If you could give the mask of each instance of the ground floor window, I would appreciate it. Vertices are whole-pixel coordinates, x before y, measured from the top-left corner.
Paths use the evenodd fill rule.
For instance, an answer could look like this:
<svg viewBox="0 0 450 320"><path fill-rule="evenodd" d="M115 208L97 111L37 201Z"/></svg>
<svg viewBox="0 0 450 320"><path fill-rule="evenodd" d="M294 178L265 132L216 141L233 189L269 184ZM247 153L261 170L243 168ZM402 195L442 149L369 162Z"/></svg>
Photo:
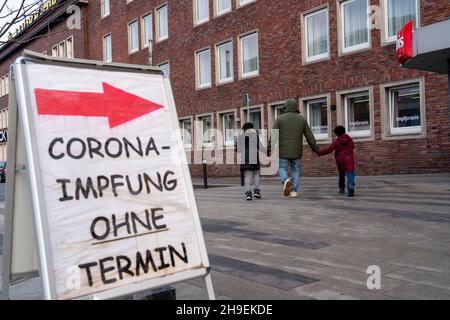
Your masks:
<svg viewBox="0 0 450 320"><path fill-rule="evenodd" d="M307 101L306 105L307 109L307 114L308 122L314 135L317 140L326 140L329 136L328 110L327 99L318 99L316 100Z"/></svg>
<svg viewBox="0 0 450 320"><path fill-rule="evenodd" d="M182 137L183 142L184 146L186 149L190 149L192 146L192 123L191 119L183 119L181 120L180 121L180 126Z"/></svg>
<svg viewBox="0 0 450 320"><path fill-rule="evenodd" d="M389 104L390 124L391 134L414 133L421 133L421 114L420 91L419 83L415 84L398 87L390 88L389 93Z"/></svg>
<svg viewBox="0 0 450 320"><path fill-rule="evenodd" d="M212 135L212 118L211 114L206 116L202 116L198 117L198 119L197 123L199 127L198 126L198 131L201 136L201 142L203 147L212 147L213 138Z"/></svg>
<svg viewBox="0 0 450 320"><path fill-rule="evenodd" d="M345 122L347 131L351 136L360 137L366 137L371 135L371 130L370 99L370 95L368 91L363 91L365 92L360 92L346 95L344 98L345 110Z"/></svg>
<svg viewBox="0 0 450 320"><path fill-rule="evenodd" d="M253 109L249 109L245 110L245 114L246 122L250 122L253 123L254 127L257 131L260 131L262 128L262 113L261 108L251 108Z"/></svg>
<svg viewBox="0 0 450 320"><path fill-rule="evenodd" d="M232 113L226 113L221 115L222 119L222 123L224 144L225 146L229 146L234 144L234 137L236 126L236 121L234 112L230 112Z"/></svg>

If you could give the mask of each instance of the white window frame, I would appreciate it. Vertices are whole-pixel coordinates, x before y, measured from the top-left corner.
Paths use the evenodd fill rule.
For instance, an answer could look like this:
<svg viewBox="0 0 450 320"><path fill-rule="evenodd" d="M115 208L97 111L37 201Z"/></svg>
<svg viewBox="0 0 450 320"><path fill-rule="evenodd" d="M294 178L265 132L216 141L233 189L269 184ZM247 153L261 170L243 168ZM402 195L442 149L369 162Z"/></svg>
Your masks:
<svg viewBox="0 0 450 320"><path fill-rule="evenodd" d="M215 58L216 64L216 80L218 84L223 84L230 83L234 81L234 70L233 47L233 43L232 39L228 39L230 40L223 41L217 44L216 45L216 60ZM231 47L231 57L230 64L231 72L231 76L227 78L221 78L221 64L220 47L224 46L225 45L230 45Z"/></svg>
<svg viewBox="0 0 450 320"><path fill-rule="evenodd" d="M240 79L244 79L259 76L260 66L259 45L259 36L258 31L251 31L238 37L239 49L239 71ZM244 72L244 67L243 46L243 40L252 36L256 36L257 42L257 69L258 70L245 73Z"/></svg>
<svg viewBox="0 0 450 320"><path fill-rule="evenodd" d="M219 122L221 127L222 133L222 145L225 147L234 147L234 137L233 140L229 141L226 140L225 121L225 116L228 115L232 114L234 117L234 132L236 132L237 126L237 118L236 111L237 110L234 109L230 110L225 110L218 113L218 124Z"/></svg>
<svg viewBox="0 0 450 320"><path fill-rule="evenodd" d="M51 56L54 57L58 57L59 55L59 45L54 45L51 50L52 52Z"/></svg>
<svg viewBox="0 0 450 320"><path fill-rule="evenodd" d="M329 58L330 46L329 17L328 7L325 7L312 12L306 13L304 15L304 34L305 44L304 48L305 52L305 61L308 62L312 62ZM308 45L308 18L322 13L325 12L326 16L327 41L327 52L325 53L310 57L309 58Z"/></svg>
<svg viewBox="0 0 450 320"><path fill-rule="evenodd" d="M153 39L153 16L152 12L148 12L148 13L141 16L141 35L142 49L148 48L149 44ZM148 18L149 16L151 20L150 23L150 29L151 27L150 33L151 31L150 39L145 39L146 37L145 23L145 19Z"/></svg>
<svg viewBox="0 0 450 320"><path fill-rule="evenodd" d="M372 134L372 129L374 124L372 123L371 108L371 92L367 90L364 90L360 91L346 94L343 96L344 104L344 116L346 132L349 136L357 138L367 138L371 136ZM363 96L364 96L367 95L369 100L369 114L370 128L369 130L357 131L349 131L348 107L348 99Z"/></svg>
<svg viewBox="0 0 450 320"><path fill-rule="evenodd" d="M346 54L347 53L363 50L370 48L371 44L371 33L369 17L368 13L366 11L367 19L367 29L368 41L364 43L356 45L349 47L345 47L345 26L344 7L345 5L359 0L344 0L339 3L340 19L340 24L341 43L342 53ZM370 0L365 0L367 4L368 9L370 5Z"/></svg>
<svg viewBox="0 0 450 320"><path fill-rule="evenodd" d="M101 19L102 19L109 16L110 14L110 0L101 0L100 4L101 6ZM105 14L105 7L106 9L105 3L109 4L107 5L108 11L107 9L107 14Z"/></svg>
<svg viewBox="0 0 450 320"><path fill-rule="evenodd" d="M214 0L214 12L216 17L224 15L232 11L232 0L230 0L230 4L229 8L221 11L219 11L219 0Z"/></svg>
<svg viewBox="0 0 450 320"><path fill-rule="evenodd" d="M331 123L330 125L329 107L328 100L326 96L322 96L324 97L308 100L305 101L306 114L306 118L308 123L311 128L312 126L310 116L311 116L310 111L310 104L320 102L325 102L327 107L327 133L315 134L314 135L315 139L319 141L328 140L330 136L329 131L330 133L330 129Z"/></svg>
<svg viewBox="0 0 450 320"><path fill-rule="evenodd" d="M5 87L5 95L8 95L9 93L9 76L7 73L4 77L5 81L4 85Z"/></svg>
<svg viewBox="0 0 450 320"><path fill-rule="evenodd" d="M384 39L385 43L391 43L396 42L397 38L397 35L389 36L389 24L388 5L388 1L391 1L389 0L381 0L383 3L383 13L384 19L383 23L384 31ZM419 0L415 0L416 18L416 26L419 27L420 25L420 5Z"/></svg>
<svg viewBox="0 0 450 320"><path fill-rule="evenodd" d="M236 0L236 5L239 9L239 7L243 7L254 2L256 2L256 0Z"/></svg>
<svg viewBox="0 0 450 320"><path fill-rule="evenodd" d="M66 56L66 45L65 41L66 40L62 41L58 44L58 57L65 58Z"/></svg>
<svg viewBox="0 0 450 320"><path fill-rule="evenodd" d="M212 85L212 78L211 71L212 73L211 58L211 49L208 47L199 50L195 52L195 57L196 77L196 85L197 89L201 89L210 88ZM201 78L200 75L200 55L207 52L209 52L209 57L210 57L209 61L210 65L210 81L207 83L200 83Z"/></svg>
<svg viewBox="0 0 450 320"><path fill-rule="evenodd" d="M112 62L112 47L113 49L112 42L112 35L111 33L103 36L103 61L106 62ZM107 54L107 51L106 40L108 37L110 40L111 46L111 59L107 60L106 58Z"/></svg>
<svg viewBox="0 0 450 320"><path fill-rule="evenodd" d="M165 3L156 8L156 33L156 41L159 42L166 40L169 38L169 16L168 5L169 4ZM161 38L160 33L160 13L162 9L164 9L165 8L167 12L167 17L166 21L167 25L167 34L162 36Z"/></svg>
<svg viewBox="0 0 450 320"><path fill-rule="evenodd" d="M191 150L192 148L193 143L194 139L194 125L192 117L184 117L186 118L181 118L179 119L181 135L183 143L184 148L187 150ZM191 125L191 133L190 131L191 139L191 143L189 144L185 143L184 136L184 122L187 122L185 121L190 121Z"/></svg>
<svg viewBox="0 0 450 320"><path fill-rule="evenodd" d="M422 133L422 114L421 109L422 111L422 106L420 105L421 101L421 87L419 82L408 84L399 86L395 86L388 88L388 92L389 96L388 98L389 102L389 110L388 108L389 116L389 121L390 131L391 135L416 135ZM393 91L400 89L407 88L409 87L418 87L419 99L419 109L421 116L421 125L417 126L398 128L393 128Z"/></svg>
<svg viewBox="0 0 450 320"><path fill-rule="evenodd" d="M210 18L210 9L209 0L207 0L207 4L208 6L207 11L208 9L208 13L207 17L201 20L199 20L198 13L199 5L199 1L201 0L193 0L193 10L194 22L194 26L196 26L209 22Z"/></svg>
<svg viewBox="0 0 450 320"><path fill-rule="evenodd" d="M74 38L75 37L71 36L70 37L66 39L66 57L71 59L75 58L74 51ZM69 58L69 42L70 44L70 49L71 55Z"/></svg>
<svg viewBox="0 0 450 320"><path fill-rule="evenodd" d="M4 95L4 77L1 77L0 80L0 97L3 97Z"/></svg>
<svg viewBox="0 0 450 320"><path fill-rule="evenodd" d="M139 23L137 19L135 19L127 23L127 27L128 43L128 54L132 54L138 52L139 50ZM132 46L132 27L131 27L135 22L136 24L136 40L137 48L133 49Z"/></svg>

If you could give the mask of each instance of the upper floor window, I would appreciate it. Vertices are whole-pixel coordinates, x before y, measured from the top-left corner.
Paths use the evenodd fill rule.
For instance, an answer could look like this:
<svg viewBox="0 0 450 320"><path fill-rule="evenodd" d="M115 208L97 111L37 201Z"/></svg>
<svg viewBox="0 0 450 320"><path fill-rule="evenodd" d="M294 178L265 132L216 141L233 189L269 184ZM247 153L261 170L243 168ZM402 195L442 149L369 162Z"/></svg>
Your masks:
<svg viewBox="0 0 450 320"><path fill-rule="evenodd" d="M73 35L65 40L60 42L60 43L52 47L52 53L51 53L53 57L68 58L74 58L74 46Z"/></svg>
<svg viewBox="0 0 450 320"><path fill-rule="evenodd" d="M241 62L240 71L242 78L258 75L259 73L259 64L258 41L258 35L256 32L251 34L244 36L240 38L240 47L241 53L240 51Z"/></svg>
<svg viewBox="0 0 450 320"><path fill-rule="evenodd" d="M368 25L369 21L368 16L368 0L347 0L341 2L341 17L342 39L342 50L344 53L361 49L368 48L370 44L369 41L369 30Z"/></svg>
<svg viewBox="0 0 450 320"><path fill-rule="evenodd" d="M309 14L305 16L305 34L306 48L307 52L306 59L307 62L322 59L328 57L328 9L324 9Z"/></svg>
<svg viewBox="0 0 450 320"><path fill-rule="evenodd" d="M233 57L232 42L230 41L225 43L224 43L217 46L218 62L217 61L219 72L218 70L219 79L219 83L221 83L233 81Z"/></svg>
<svg viewBox="0 0 450 320"><path fill-rule="evenodd" d="M109 16L110 12L110 1L108 0L101 0L101 17L103 18L107 16Z"/></svg>
<svg viewBox="0 0 450 320"><path fill-rule="evenodd" d="M138 21L136 20L134 21L129 23L128 26L128 39L129 53L133 53L139 50L138 33Z"/></svg>
<svg viewBox="0 0 450 320"><path fill-rule="evenodd" d="M230 12L232 8L231 5L231 0L215 0L216 2L216 8L215 8L217 17L219 15L221 15Z"/></svg>
<svg viewBox="0 0 450 320"><path fill-rule="evenodd" d="M6 75L0 78L0 97L2 97L9 94L9 75Z"/></svg>
<svg viewBox="0 0 450 320"><path fill-rule="evenodd" d="M238 5L241 6L245 5L252 2L257 1L255 0L238 0Z"/></svg>
<svg viewBox="0 0 450 320"><path fill-rule="evenodd" d="M153 37L152 14L149 14L141 18L142 34L142 46L143 48L147 48L149 46L149 42L152 41Z"/></svg>
<svg viewBox="0 0 450 320"><path fill-rule="evenodd" d="M112 39L111 35L108 35L103 38L103 60L106 62L111 62L112 60Z"/></svg>
<svg viewBox="0 0 450 320"><path fill-rule="evenodd" d="M385 14L385 32L386 42L395 41L397 33L401 30L404 25L411 20L413 20L414 27L418 27L418 0L384 0Z"/></svg>
<svg viewBox="0 0 450 320"><path fill-rule="evenodd" d="M164 40L168 38L168 7L167 5L163 5L163 6L157 9L157 25L158 29L157 36L158 34L157 40L160 41Z"/></svg>
<svg viewBox="0 0 450 320"><path fill-rule="evenodd" d="M196 24L200 24L209 21L209 0L194 0L195 23Z"/></svg>
<svg viewBox="0 0 450 320"><path fill-rule="evenodd" d="M198 88L202 88L211 86L211 58L210 49L207 49L196 53L197 76L197 86Z"/></svg>
<svg viewBox="0 0 450 320"><path fill-rule="evenodd" d="M69 37L66 41L66 57L69 58L74 58L74 48L73 37Z"/></svg>

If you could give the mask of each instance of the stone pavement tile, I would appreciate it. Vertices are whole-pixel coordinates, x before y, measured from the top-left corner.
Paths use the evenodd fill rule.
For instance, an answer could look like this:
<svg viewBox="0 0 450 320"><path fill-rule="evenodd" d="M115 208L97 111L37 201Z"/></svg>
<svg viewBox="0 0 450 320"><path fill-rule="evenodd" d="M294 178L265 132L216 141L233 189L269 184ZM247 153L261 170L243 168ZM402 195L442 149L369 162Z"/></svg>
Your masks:
<svg viewBox="0 0 450 320"><path fill-rule="evenodd" d="M306 296L311 299L326 300L392 300L396 298L381 293L377 290L370 290L366 288L358 290L358 289L342 286L344 285L325 281L322 281L308 285L291 290L302 296Z"/></svg>
<svg viewBox="0 0 450 320"><path fill-rule="evenodd" d="M185 282L175 284L171 285L176 291L176 300L207 300L208 296L207 292L204 286L201 287L194 285ZM216 300L232 300L228 296L219 295L215 292L216 296Z"/></svg>
<svg viewBox="0 0 450 320"><path fill-rule="evenodd" d="M450 300L450 290L443 289L437 287L420 284L411 283L401 287L392 290L387 293L388 296L402 299L421 300Z"/></svg>
<svg viewBox="0 0 450 320"><path fill-rule="evenodd" d="M445 252L445 253L438 251L439 252L431 251L419 250L415 250L407 251L404 255L387 261L388 262L393 265L407 267L414 269L426 271L437 272L449 272L450 268L450 252Z"/></svg>
<svg viewBox="0 0 450 320"><path fill-rule="evenodd" d="M387 278L392 279L396 279L412 283L432 286L447 290L450 290L450 270L445 272L443 271L439 272L435 271L428 271L416 269L408 267L403 267L401 269L384 274L383 279Z"/></svg>
<svg viewBox="0 0 450 320"><path fill-rule="evenodd" d="M308 299L308 297L290 290L289 291L283 290L269 286L240 278L235 276L224 274L220 272L212 271L211 275L214 288L216 295L231 297L238 300L289 300Z"/></svg>
<svg viewBox="0 0 450 320"><path fill-rule="evenodd" d="M18 282L12 285L10 289L10 298L13 300L40 300L44 299L44 295L41 281L42 280L38 277Z"/></svg>

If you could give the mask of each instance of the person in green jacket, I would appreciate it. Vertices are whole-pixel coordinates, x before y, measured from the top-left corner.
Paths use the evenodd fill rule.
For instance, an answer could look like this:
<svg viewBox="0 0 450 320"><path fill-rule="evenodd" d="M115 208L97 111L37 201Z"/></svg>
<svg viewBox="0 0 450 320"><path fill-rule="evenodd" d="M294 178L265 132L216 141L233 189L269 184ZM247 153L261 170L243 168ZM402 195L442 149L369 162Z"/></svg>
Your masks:
<svg viewBox="0 0 450 320"><path fill-rule="evenodd" d="M285 109L284 113L277 117L273 125L273 130L278 130L279 136L278 140L279 152L279 176L284 187L284 196L298 197L298 189L301 167L300 160L303 154L303 137L305 136L307 141L313 152L317 151L316 141L312 132L305 118L299 114L297 107L297 101L294 99L289 99L285 104ZM288 175L288 168L291 167L291 179ZM270 141L269 146L271 146Z"/></svg>

